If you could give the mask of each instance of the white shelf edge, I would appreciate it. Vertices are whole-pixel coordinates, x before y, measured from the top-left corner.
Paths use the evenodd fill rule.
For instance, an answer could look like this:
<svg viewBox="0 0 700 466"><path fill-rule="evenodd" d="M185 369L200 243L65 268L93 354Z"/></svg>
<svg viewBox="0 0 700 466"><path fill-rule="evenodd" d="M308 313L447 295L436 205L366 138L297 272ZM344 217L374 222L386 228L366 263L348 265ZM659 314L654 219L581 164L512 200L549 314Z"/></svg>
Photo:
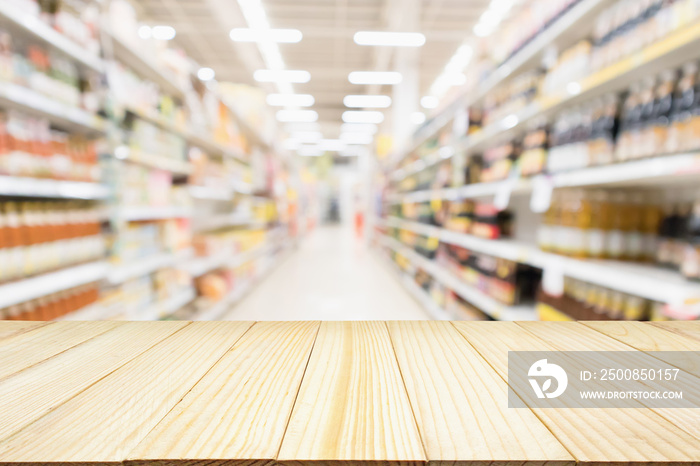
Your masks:
<svg viewBox="0 0 700 466"><path fill-rule="evenodd" d="M0 15L17 26L22 28L26 33L47 44L83 65L95 71L100 72L104 71L104 65L99 56L86 52L81 46L59 32L55 30L35 16L24 12L18 9L7 2L0 2Z"/></svg>
<svg viewBox="0 0 700 466"><path fill-rule="evenodd" d="M110 193L109 187L98 183L69 181L35 178L26 177L0 176L0 195L5 196L32 197L60 198L71 199L106 199Z"/></svg>
<svg viewBox="0 0 700 466"><path fill-rule="evenodd" d="M414 264L426 270L433 278L449 288L486 314L497 320L511 321L538 320L533 306L509 306L499 302L458 278L438 264L421 256L392 238L383 235L381 239L382 244L405 256Z"/></svg>
<svg viewBox="0 0 700 466"><path fill-rule="evenodd" d="M420 234L438 238L443 242L463 247L467 249L526 264L545 270L551 268L558 270L565 276L655 301L679 306L700 300L700 284L687 281L677 272L646 264L599 260L587 260L571 258L541 251L535 246L507 239L497 240L488 240L431 226L391 218L382 223L387 225L410 230Z"/></svg>
<svg viewBox="0 0 700 466"><path fill-rule="evenodd" d="M165 301L154 303L144 310L128 316L130 320L147 321L156 321L174 313L191 302L197 297L193 286L189 286L181 290L179 290Z"/></svg>
<svg viewBox="0 0 700 466"><path fill-rule="evenodd" d="M69 267L53 272L0 285L0 309L28 301L57 292L66 290L89 283L98 282L104 279L107 275L109 268L107 261L98 261L81 265Z"/></svg>
<svg viewBox="0 0 700 466"><path fill-rule="evenodd" d="M184 261L189 259L193 253L192 249L176 253L161 253L133 261L125 265L113 266L107 275L107 279L110 284L115 285L119 284L131 279L143 276L148 275L160 269L176 266Z"/></svg>
<svg viewBox="0 0 700 466"><path fill-rule="evenodd" d="M194 277L198 277L218 268L227 267L235 268L245 264L253 260L267 252L270 248L270 244L264 243L256 247L251 250L226 256L217 255L206 257L198 257L190 260L186 263L181 267Z"/></svg>
<svg viewBox="0 0 700 466"><path fill-rule="evenodd" d="M0 81L0 106L19 109L46 118L54 124L63 128L89 134L97 133L101 134L105 132L106 122L100 117L89 113L79 108L69 106L62 102L46 96L32 89L9 82Z"/></svg>
<svg viewBox="0 0 700 466"><path fill-rule="evenodd" d="M184 207L153 207L148 206L144 207L124 207L119 210L119 218L124 221L128 222L182 218L190 218L193 214L192 209Z"/></svg>

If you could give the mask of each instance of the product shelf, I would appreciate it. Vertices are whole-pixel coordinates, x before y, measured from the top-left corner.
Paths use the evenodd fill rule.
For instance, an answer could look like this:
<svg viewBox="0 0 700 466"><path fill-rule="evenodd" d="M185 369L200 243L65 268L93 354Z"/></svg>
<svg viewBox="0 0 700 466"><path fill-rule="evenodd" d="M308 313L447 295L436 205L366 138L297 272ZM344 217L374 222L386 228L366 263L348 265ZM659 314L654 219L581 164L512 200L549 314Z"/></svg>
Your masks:
<svg viewBox="0 0 700 466"><path fill-rule="evenodd" d="M98 183L68 181L22 177L4 176L0 176L0 196L75 199L97 200L107 198L111 192L108 187Z"/></svg>
<svg viewBox="0 0 700 466"><path fill-rule="evenodd" d="M621 92L644 76L651 74L660 69L676 68L697 57L697 50L700 45L700 21L674 33L654 44L617 63L599 71L578 82L571 83L572 92L565 90L555 94L539 98L521 110L485 127L480 131L466 138L454 142L450 147L454 147L447 158L459 153L473 153L481 151L500 140L504 139L523 129L536 118L551 116L565 108L593 99L612 92ZM446 158L430 155L423 161L418 161L408 170L398 170L390 177L395 181L399 181L441 162Z"/></svg>
<svg viewBox="0 0 700 466"><path fill-rule="evenodd" d="M194 231L199 232L215 230L228 227L241 226L245 226L252 229L265 227L264 223L249 217L233 213L235 214L212 215L202 218L195 217L193 220Z"/></svg>
<svg viewBox="0 0 700 466"><path fill-rule="evenodd" d="M466 89L458 97L430 122L419 130L408 146L402 150L402 155L389 164L388 171L394 170L407 155L435 134L452 120L456 111L474 104L480 101L490 92L514 75L536 65L537 61L552 44L558 44L560 49L564 49L582 37L585 33L582 29L587 31L592 29L592 21L609 3L604 0L583 0L572 8L492 73L490 77L474 90Z"/></svg>
<svg viewBox="0 0 700 466"><path fill-rule="evenodd" d="M167 206L144 206L142 207L123 207L119 212L119 218L124 221L129 222L170 219L179 218L188 218L192 217L192 209L187 207Z"/></svg>
<svg viewBox="0 0 700 466"><path fill-rule="evenodd" d="M129 320L136 321L155 321L167 317L185 306L191 302L196 298L196 293L193 287L190 286L178 291L166 300L162 302L152 304L143 312L138 312L127 316Z"/></svg>
<svg viewBox="0 0 700 466"><path fill-rule="evenodd" d="M162 88L163 91L179 99L183 99L185 94L180 84L176 80L174 75L166 70L160 69L154 65L154 59L146 56L139 51L133 48L104 25L101 31L109 40L114 58L131 68L143 77L152 81Z"/></svg>
<svg viewBox="0 0 700 466"><path fill-rule="evenodd" d="M113 266L107 276L108 282L113 285L119 284L131 279L151 274L159 269L176 266L191 258L193 254L193 250L189 249L182 252L174 253L163 253L157 254L144 258L131 261L127 264L123 265Z"/></svg>
<svg viewBox="0 0 700 466"><path fill-rule="evenodd" d="M3 308L83 285L103 280L108 275L109 267L107 261L97 261L89 263L66 268L53 272L0 285L0 308Z"/></svg>
<svg viewBox="0 0 700 466"><path fill-rule="evenodd" d="M435 279L496 320L512 321L537 320L536 314L533 306L508 306L501 303L461 280L438 264L419 255L393 238L385 236L380 239L381 243L408 258L411 263L422 268Z"/></svg>
<svg viewBox="0 0 700 466"><path fill-rule="evenodd" d="M53 99L26 87L9 82L0 82L0 107L16 109L37 116L45 118L58 127L67 130L85 134L101 134L105 133L106 123L102 118L75 107L70 106L60 101Z"/></svg>
<svg viewBox="0 0 700 466"><path fill-rule="evenodd" d="M695 181L700 173L700 153L694 152L664 156L609 165L590 167L543 177L556 188L573 187L590 187L597 186L616 187L633 185L638 186L650 186ZM505 188L516 194L532 193L536 178L472 184L454 188L399 193L388 196L388 201L394 204L412 202L424 202L436 199L446 199L451 200L494 196Z"/></svg>
<svg viewBox="0 0 700 466"><path fill-rule="evenodd" d="M194 258L181 267L194 277L201 276L211 271L224 267L236 268L265 254L270 250L270 244L264 244L256 247L251 250L231 255L219 255L215 254L211 256Z"/></svg>
<svg viewBox="0 0 700 466"><path fill-rule="evenodd" d="M30 36L34 39L43 43L71 58L81 65L95 71L100 72L104 71L104 64L100 58L96 55L86 51L81 46L59 32L55 30L38 18L19 9L8 2L2 2L0 5L0 17L11 24L16 28L22 30L23 34Z"/></svg>
<svg viewBox="0 0 700 466"><path fill-rule="evenodd" d="M685 313L690 317L693 311L687 308L677 309L700 301L700 284L686 280L678 272L646 264L605 260L592 260L576 259L544 252L535 246L513 240L488 240L435 227L389 217L383 224L412 231L416 233L438 238L443 242L463 247L467 249L526 264L543 269L544 273L554 273L655 301L671 305L679 316Z"/></svg>
<svg viewBox="0 0 700 466"><path fill-rule="evenodd" d="M272 145L253 125L242 115L241 111L237 108L236 104L229 99L224 99L223 103L233 115L238 125L245 135L249 137L254 144L264 150L268 150L272 149Z"/></svg>
<svg viewBox="0 0 700 466"><path fill-rule="evenodd" d="M115 156L119 159L125 160L143 165L151 168L168 171L176 175L189 175L193 169L191 163L183 160L178 160L163 155L144 152L140 150L130 148L122 144L115 149Z"/></svg>

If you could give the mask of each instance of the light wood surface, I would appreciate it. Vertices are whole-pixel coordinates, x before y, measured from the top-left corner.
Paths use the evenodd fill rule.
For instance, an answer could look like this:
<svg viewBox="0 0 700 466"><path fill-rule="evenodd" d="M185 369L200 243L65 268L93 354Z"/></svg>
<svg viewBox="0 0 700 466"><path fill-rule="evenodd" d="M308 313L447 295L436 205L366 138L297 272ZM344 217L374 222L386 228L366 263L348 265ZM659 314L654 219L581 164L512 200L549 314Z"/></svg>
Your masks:
<svg viewBox="0 0 700 466"><path fill-rule="evenodd" d="M425 454L386 326L384 322L323 322L321 326L279 454L279 461L364 461L383 462L387 461L408 463L425 461Z"/></svg>
<svg viewBox="0 0 700 466"><path fill-rule="evenodd" d="M67 464L78 466L106 464L133 466L274 466L414 466L633 465L700 465L700 409L650 409L532 408L532 393L518 393L528 407L509 409L507 398L508 351L634 351L660 364L664 356L656 351L700 351L696 323L657 323L355 322L242 323L238 322L160 322L31 324L0 321L0 392L0 465ZM694 365L679 369L697 373Z"/></svg>
<svg viewBox="0 0 700 466"><path fill-rule="evenodd" d="M700 450L697 439L651 410L643 408L638 409L540 408L532 408L534 412L570 453L580 462L603 463L617 462L635 465L639 464L693 461L700 461ZM545 341L524 328L521 323L500 322L495 326L485 322L459 322L454 324L503 378L507 380L508 362L508 351L556 351L554 344L565 342L575 351L604 350L591 344L582 342L580 335L573 333L580 329L591 330L579 323L567 322L538 322L528 328L533 330L540 326L549 328L558 335ZM620 349L622 344L600 334L599 343L610 351L610 344Z"/></svg>

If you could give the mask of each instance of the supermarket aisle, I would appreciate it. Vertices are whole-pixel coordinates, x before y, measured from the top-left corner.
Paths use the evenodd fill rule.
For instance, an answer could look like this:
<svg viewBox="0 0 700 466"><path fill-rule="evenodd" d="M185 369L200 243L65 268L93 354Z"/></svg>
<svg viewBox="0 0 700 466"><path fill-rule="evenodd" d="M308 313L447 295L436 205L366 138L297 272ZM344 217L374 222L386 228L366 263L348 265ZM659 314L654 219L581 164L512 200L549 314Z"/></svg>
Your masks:
<svg viewBox="0 0 700 466"><path fill-rule="evenodd" d="M428 317L371 249L362 245L354 239L351 228L327 227L316 231L302 242L298 250L267 278L228 314L222 320L424 320Z"/></svg>

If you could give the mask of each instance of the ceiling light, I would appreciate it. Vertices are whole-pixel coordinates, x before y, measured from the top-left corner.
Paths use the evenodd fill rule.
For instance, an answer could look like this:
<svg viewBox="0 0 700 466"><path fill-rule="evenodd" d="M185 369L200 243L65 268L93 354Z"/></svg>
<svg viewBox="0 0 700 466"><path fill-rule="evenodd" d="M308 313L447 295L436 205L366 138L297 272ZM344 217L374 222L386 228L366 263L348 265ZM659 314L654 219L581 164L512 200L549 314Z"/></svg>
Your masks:
<svg viewBox="0 0 700 466"><path fill-rule="evenodd" d="M303 37L302 32L296 29L264 29L242 28L235 28L230 31L230 39L236 42L259 42L282 43L297 43L301 41Z"/></svg>
<svg viewBox="0 0 700 466"><path fill-rule="evenodd" d="M254 74L254 79L258 82L272 82L279 83L277 82L298 83L307 83L310 79L310 74L308 71L298 70L282 70L284 69L274 70L269 69L267 70L257 70Z"/></svg>
<svg viewBox="0 0 700 466"><path fill-rule="evenodd" d="M345 133L354 132L366 133L370 134L374 134L379 130L376 124L349 123L341 124L341 132Z"/></svg>
<svg viewBox="0 0 700 466"><path fill-rule="evenodd" d="M215 78L215 72L212 68L204 67L203 67L199 69L197 73L197 77L202 81L209 81Z"/></svg>
<svg viewBox="0 0 700 466"><path fill-rule="evenodd" d="M159 40L168 41L174 39L176 35L176 31L172 26L159 25L151 28L151 33L153 38Z"/></svg>
<svg viewBox="0 0 700 466"><path fill-rule="evenodd" d="M150 39L152 36L152 31L150 27L146 25L143 25L139 27L138 32L139 37L143 39Z"/></svg>
<svg viewBox="0 0 700 466"><path fill-rule="evenodd" d="M582 87L580 83L576 82L571 82L566 85L567 92L571 95L577 95L581 93L582 89Z"/></svg>
<svg viewBox="0 0 700 466"><path fill-rule="evenodd" d="M490 26L480 23L479 23L474 27L473 31L476 36L481 37L486 37L493 33L494 31L494 27Z"/></svg>
<svg viewBox="0 0 700 466"><path fill-rule="evenodd" d="M425 122L426 118L425 114L421 112L415 112L410 115L410 121L415 124L419 125Z"/></svg>
<svg viewBox="0 0 700 466"><path fill-rule="evenodd" d="M291 134L292 138L300 141L303 143L314 143L320 140L323 136L321 132L315 131L298 131Z"/></svg>
<svg viewBox="0 0 700 466"><path fill-rule="evenodd" d="M340 140L347 144L358 144L363 145L372 143L374 139L373 135L368 133L353 132L349 133L341 133Z"/></svg>
<svg viewBox="0 0 700 466"><path fill-rule="evenodd" d="M384 116L382 112L376 111L346 111L342 114L342 118L345 123L369 123L378 124L384 122Z"/></svg>
<svg viewBox="0 0 700 466"><path fill-rule="evenodd" d="M353 108L387 108L391 105L392 101L391 97L382 95L349 95L344 97L343 102L346 107Z"/></svg>
<svg viewBox="0 0 700 466"><path fill-rule="evenodd" d="M309 107L314 105L315 101L314 96L307 94L269 94L266 99L268 105L273 106L279 106L286 107L284 106L297 107Z"/></svg>
<svg viewBox="0 0 700 466"><path fill-rule="evenodd" d="M277 121L282 122L314 122L318 120L318 115L316 111L310 110L281 110L276 113L276 117Z"/></svg>
<svg viewBox="0 0 700 466"><path fill-rule="evenodd" d="M356 71L350 73L348 78L350 83L364 85L371 85L375 84L380 85L392 85L402 83L402 75L398 72L386 72L364 71Z"/></svg>
<svg viewBox="0 0 700 466"><path fill-rule="evenodd" d="M310 157L317 157L323 155L324 151L323 151L319 148L315 146L302 146L297 150L297 154L301 156Z"/></svg>
<svg viewBox="0 0 700 466"><path fill-rule="evenodd" d="M317 147L323 151L331 151L335 152L340 151L346 148L346 144L342 141L338 139L323 139L318 142Z"/></svg>
<svg viewBox="0 0 700 466"><path fill-rule="evenodd" d="M419 47L425 44L426 40L425 36L421 33L401 32L366 31L359 31L354 36L355 44L369 46L384 46L407 47Z"/></svg>
<svg viewBox="0 0 700 466"><path fill-rule="evenodd" d="M426 109L432 109L436 108L439 104L439 100L437 97L431 96L424 96L421 100L421 106Z"/></svg>
<svg viewBox="0 0 700 466"><path fill-rule="evenodd" d="M287 150L296 150L300 148L302 143L302 142L297 139L293 138L290 138L283 141L283 148Z"/></svg>
<svg viewBox="0 0 700 466"><path fill-rule="evenodd" d="M309 123L289 123L284 125L284 129L289 133L300 132L312 131L316 132L320 132L321 128L319 124L314 122Z"/></svg>

